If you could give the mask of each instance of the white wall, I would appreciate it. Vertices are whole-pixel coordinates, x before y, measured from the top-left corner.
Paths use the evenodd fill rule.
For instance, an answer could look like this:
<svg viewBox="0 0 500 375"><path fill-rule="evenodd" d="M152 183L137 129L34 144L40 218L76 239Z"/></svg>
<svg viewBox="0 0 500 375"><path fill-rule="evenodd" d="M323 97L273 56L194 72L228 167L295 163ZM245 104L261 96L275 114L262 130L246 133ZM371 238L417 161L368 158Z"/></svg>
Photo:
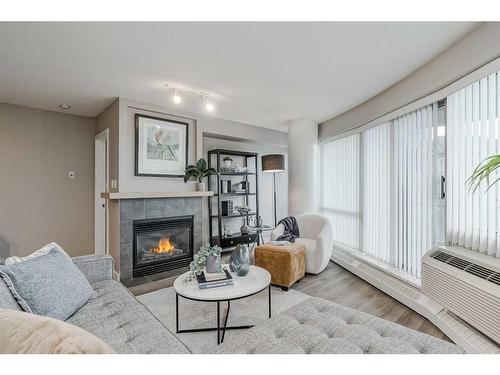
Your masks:
<svg viewBox="0 0 500 375"><path fill-rule="evenodd" d="M317 208L318 183L317 176L318 161L317 156L318 153L317 146L318 135L317 130L318 126L316 122L312 120L295 120L288 123L288 141L289 145L288 150L289 172L289 214L294 215L304 213L316 212Z"/></svg>
<svg viewBox="0 0 500 375"><path fill-rule="evenodd" d="M263 144L287 147L287 137L286 133L231 121L187 112L175 108L159 106L138 102L120 97L119 102L120 143L119 152L119 192L176 191L192 191L196 189L195 182L189 182L185 184L181 178L149 177L139 177L134 175L135 131L134 114L138 112L166 118L174 116L181 117L191 122L189 130L189 147L188 162L193 163L203 155L203 133L209 133L235 137Z"/></svg>
<svg viewBox="0 0 500 375"><path fill-rule="evenodd" d="M381 93L356 107L340 115L321 124L319 128L319 139L325 139L363 125L388 113L444 88L500 56L500 22L487 22L482 24L440 55L407 77Z"/></svg>

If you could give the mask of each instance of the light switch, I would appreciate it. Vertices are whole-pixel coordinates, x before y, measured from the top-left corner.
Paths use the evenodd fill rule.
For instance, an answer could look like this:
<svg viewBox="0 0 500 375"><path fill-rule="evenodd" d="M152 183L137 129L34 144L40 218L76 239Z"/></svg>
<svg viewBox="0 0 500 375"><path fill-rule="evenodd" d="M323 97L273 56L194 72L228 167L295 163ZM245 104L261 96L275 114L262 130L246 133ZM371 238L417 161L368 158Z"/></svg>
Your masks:
<svg viewBox="0 0 500 375"><path fill-rule="evenodd" d="M69 171L68 175L69 179L74 179L75 177L75 172L73 171Z"/></svg>

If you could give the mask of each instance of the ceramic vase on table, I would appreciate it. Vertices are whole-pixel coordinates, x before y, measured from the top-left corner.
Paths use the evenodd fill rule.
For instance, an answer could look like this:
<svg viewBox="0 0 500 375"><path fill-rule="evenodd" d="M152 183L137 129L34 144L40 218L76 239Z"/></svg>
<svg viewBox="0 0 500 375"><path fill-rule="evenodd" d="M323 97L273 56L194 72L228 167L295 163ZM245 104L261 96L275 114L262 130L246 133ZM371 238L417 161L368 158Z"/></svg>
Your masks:
<svg viewBox="0 0 500 375"><path fill-rule="evenodd" d="M218 264L217 257L213 255L209 255L206 259L206 266L205 266L207 274L208 273L215 273L217 272Z"/></svg>
<svg viewBox="0 0 500 375"><path fill-rule="evenodd" d="M244 244L237 245L230 258L229 264L231 272L235 272L239 276L246 276L249 271L250 267L250 251L248 246Z"/></svg>

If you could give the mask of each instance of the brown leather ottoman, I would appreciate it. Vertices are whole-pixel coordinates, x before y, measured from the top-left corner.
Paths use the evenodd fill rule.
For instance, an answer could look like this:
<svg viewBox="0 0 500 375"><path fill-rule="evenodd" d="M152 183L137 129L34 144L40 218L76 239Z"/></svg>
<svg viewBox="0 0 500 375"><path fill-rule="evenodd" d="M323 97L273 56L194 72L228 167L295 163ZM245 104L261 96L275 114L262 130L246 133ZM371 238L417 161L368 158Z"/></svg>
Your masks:
<svg viewBox="0 0 500 375"><path fill-rule="evenodd" d="M255 265L265 269L271 274L271 283L282 287L282 289L286 290L305 275L305 247L300 244L293 243L283 246L277 246L267 243L257 247L255 251Z"/></svg>

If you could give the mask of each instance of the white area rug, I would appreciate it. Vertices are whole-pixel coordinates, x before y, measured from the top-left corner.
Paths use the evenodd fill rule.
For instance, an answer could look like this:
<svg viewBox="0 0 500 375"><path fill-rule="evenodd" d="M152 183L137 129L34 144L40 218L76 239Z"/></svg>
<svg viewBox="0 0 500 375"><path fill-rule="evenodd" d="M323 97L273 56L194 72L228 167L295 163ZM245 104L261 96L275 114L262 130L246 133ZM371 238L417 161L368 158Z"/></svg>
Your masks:
<svg viewBox="0 0 500 375"><path fill-rule="evenodd" d="M136 297L173 333L194 353L202 353L216 345L217 337L216 331L192 333L176 333L175 320L175 292L173 288L166 288ZM228 322L228 326L235 325L241 325L256 324L261 321L268 319L268 289L248 298L232 301ZM200 302L188 300L179 296L179 321L180 329L216 327L216 302ZM301 302L308 298L306 294L292 290L286 292L276 287L272 287L272 316L276 315ZM228 330L225 335L224 342L230 342L238 339L246 330ZM227 303L221 301L221 325L223 324Z"/></svg>

